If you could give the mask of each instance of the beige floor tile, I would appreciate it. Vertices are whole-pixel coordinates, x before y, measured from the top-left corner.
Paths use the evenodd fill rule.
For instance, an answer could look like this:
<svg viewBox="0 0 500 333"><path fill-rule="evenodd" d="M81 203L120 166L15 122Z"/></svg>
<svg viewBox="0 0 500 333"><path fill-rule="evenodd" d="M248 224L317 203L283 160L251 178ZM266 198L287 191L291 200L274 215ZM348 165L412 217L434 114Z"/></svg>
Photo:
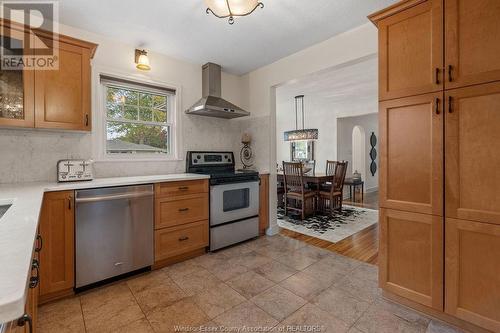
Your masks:
<svg viewBox="0 0 500 333"><path fill-rule="evenodd" d="M357 260L352 259L335 253L331 253L331 254L323 259L323 261L329 263L332 268L333 268L341 273L346 274L351 272L360 265L362 264L362 262Z"/></svg>
<svg viewBox="0 0 500 333"><path fill-rule="evenodd" d="M349 333L365 333L361 331L360 330L353 326L353 327L350 328L348 332Z"/></svg>
<svg viewBox="0 0 500 333"><path fill-rule="evenodd" d="M318 259L313 258L307 255L302 253L301 253L299 249L298 251L294 251L287 254L283 256L276 258L276 260L288 266L297 270L302 270L309 266L318 261Z"/></svg>
<svg viewBox="0 0 500 333"><path fill-rule="evenodd" d="M307 332L319 332L317 331L332 333L343 333L348 331L349 327L346 323L311 304L307 304L284 320L280 325L284 330L289 332L293 331L300 332L298 331Z"/></svg>
<svg viewBox="0 0 500 333"><path fill-rule="evenodd" d="M149 322L146 318L144 318L129 324L125 326L120 327L115 330L111 331L114 333L150 333L154 332Z"/></svg>
<svg viewBox="0 0 500 333"><path fill-rule="evenodd" d="M232 261L235 264L241 265L251 269L258 267L267 263L271 261L272 259L266 256L261 255L254 251L252 251L233 258Z"/></svg>
<svg viewBox="0 0 500 333"><path fill-rule="evenodd" d="M262 255L275 259L286 255L290 253L291 251L285 248L270 244L255 249L255 253L256 252Z"/></svg>
<svg viewBox="0 0 500 333"><path fill-rule="evenodd" d="M214 319L214 322L225 327L242 327L244 326L252 328L269 329L277 325L278 321L251 302L247 301L222 314Z"/></svg>
<svg viewBox="0 0 500 333"><path fill-rule="evenodd" d="M169 266L168 266L162 269L164 271L173 279L179 279L186 275L192 274L198 270L199 270L200 266L198 266L194 260L187 260L189 261L185 261Z"/></svg>
<svg viewBox="0 0 500 333"><path fill-rule="evenodd" d="M341 281L345 275L345 271L341 270L338 266L332 265L331 260L327 260L323 259L309 266L303 270L303 272L317 279L321 280L325 283L330 285L337 282Z"/></svg>
<svg viewBox="0 0 500 333"><path fill-rule="evenodd" d="M311 303L340 319L349 325L354 324L369 307L370 303L362 301L353 297L353 296L342 290L334 287L332 287L322 292L311 301Z"/></svg>
<svg viewBox="0 0 500 333"><path fill-rule="evenodd" d="M187 275L181 277L177 277L173 278L174 282L188 295L191 296L214 287L218 285L221 281L215 276L207 270L199 267L196 271Z"/></svg>
<svg viewBox="0 0 500 333"><path fill-rule="evenodd" d="M145 317L126 283L121 283L109 286L93 291L81 296L81 302L85 324L87 332L108 332L136 321Z"/></svg>
<svg viewBox="0 0 500 333"><path fill-rule="evenodd" d="M225 284L222 283L217 286L194 296L193 299L196 304L204 311L209 318L213 318L234 307L237 305L246 301L245 297L244 297L238 293L232 288Z"/></svg>
<svg viewBox="0 0 500 333"><path fill-rule="evenodd" d="M146 314L150 313L160 307L166 307L187 296L187 294L182 290L169 277L166 272L160 270L135 278L128 280L127 283L144 313Z"/></svg>
<svg viewBox="0 0 500 333"><path fill-rule="evenodd" d="M378 308L389 312L406 321L413 323L420 323L427 326L430 322L430 318L427 317L419 313L401 305L392 302L381 298L375 302L374 306Z"/></svg>
<svg viewBox="0 0 500 333"><path fill-rule="evenodd" d="M252 271L247 271L249 272L244 273L239 276L232 279L226 282L229 286L248 299L249 299L255 296L274 285L274 282L271 281L256 273Z"/></svg>
<svg viewBox="0 0 500 333"><path fill-rule="evenodd" d="M205 314L194 302L191 298L185 298L168 307L162 308L147 316L148 319L155 332L174 332L176 327L176 326L193 327L197 328L201 325L208 322L209 318ZM189 331L185 330L183 331L187 332Z"/></svg>
<svg viewBox="0 0 500 333"><path fill-rule="evenodd" d="M307 303L307 301L284 288L278 285L276 285L256 296L251 299L252 302L279 321L281 321Z"/></svg>
<svg viewBox="0 0 500 333"><path fill-rule="evenodd" d="M297 295L309 300L311 299L330 286L330 284L326 283L321 279L317 279L303 272L300 272L279 283L281 286L291 291Z"/></svg>
<svg viewBox="0 0 500 333"><path fill-rule="evenodd" d="M300 253L310 257L313 259L320 260L331 255L333 251L331 251L314 246L310 245L306 245L306 246L300 248L296 251L294 252L299 253Z"/></svg>
<svg viewBox="0 0 500 333"><path fill-rule="evenodd" d="M263 246L268 245L273 243L276 236L263 236L252 240L251 240L245 243L245 244L248 248L252 249L252 251Z"/></svg>
<svg viewBox="0 0 500 333"><path fill-rule="evenodd" d="M350 276L361 279L365 279L374 281L378 282L378 267L374 265L363 263L356 267L350 274Z"/></svg>
<svg viewBox="0 0 500 333"><path fill-rule="evenodd" d="M79 297L73 297L41 306L38 310L37 332L42 333L58 332L65 333L85 333L85 327Z"/></svg>
<svg viewBox="0 0 500 333"><path fill-rule="evenodd" d="M414 333L425 333L429 322L417 320L415 321L409 321L400 317L395 314L385 310L373 303L370 307L361 317L354 326L363 332L368 333L385 333L389 332Z"/></svg>
<svg viewBox="0 0 500 333"><path fill-rule="evenodd" d="M280 282L298 272L298 271L281 263L277 261L272 261L268 263L254 269L255 272L276 283Z"/></svg>
<svg viewBox="0 0 500 333"><path fill-rule="evenodd" d="M229 258L227 256L219 252L215 253L208 253L206 254L193 259L193 262L202 267L206 269L208 269L213 266L226 262Z"/></svg>
<svg viewBox="0 0 500 333"><path fill-rule="evenodd" d="M234 259L230 258L232 259L227 259L223 262L217 264L207 268L209 271L222 281L226 281L240 275L241 274L246 272L249 270L247 267L237 264Z"/></svg>
<svg viewBox="0 0 500 333"><path fill-rule="evenodd" d="M347 292L357 298L364 301L369 302L375 301L381 297L381 290L378 286L378 283L375 281L356 278L348 275L341 280L335 283L334 285L339 288Z"/></svg>
<svg viewBox="0 0 500 333"><path fill-rule="evenodd" d="M220 250L218 253L221 253L230 258L236 257L253 251L253 250L247 243L244 243L236 245Z"/></svg>
<svg viewBox="0 0 500 333"><path fill-rule="evenodd" d="M431 320L427 328L426 333L465 333L465 332L457 328L455 328L444 323L436 320Z"/></svg>

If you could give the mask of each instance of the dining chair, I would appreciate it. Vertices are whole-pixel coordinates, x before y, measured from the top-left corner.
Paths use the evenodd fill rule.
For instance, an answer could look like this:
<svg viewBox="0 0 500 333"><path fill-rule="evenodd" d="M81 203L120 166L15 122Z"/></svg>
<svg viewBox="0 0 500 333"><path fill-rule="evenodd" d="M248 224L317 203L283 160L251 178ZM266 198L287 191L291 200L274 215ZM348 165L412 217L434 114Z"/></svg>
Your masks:
<svg viewBox="0 0 500 333"><path fill-rule="evenodd" d="M295 211L300 213L302 219L304 219L306 214L307 203L311 202L314 211L314 204L316 193L313 191L306 189L304 185L303 170L303 164L300 162L283 162L284 186L285 191L284 195L285 215L288 215L289 210ZM289 206L289 199L296 202L296 206Z"/></svg>
<svg viewBox="0 0 500 333"><path fill-rule="evenodd" d="M342 210L343 198L343 191L344 183L347 169L348 161L337 161L335 165L332 182L330 186L322 188L319 192L319 199L320 205L323 212L327 212L328 210L331 212L336 209Z"/></svg>

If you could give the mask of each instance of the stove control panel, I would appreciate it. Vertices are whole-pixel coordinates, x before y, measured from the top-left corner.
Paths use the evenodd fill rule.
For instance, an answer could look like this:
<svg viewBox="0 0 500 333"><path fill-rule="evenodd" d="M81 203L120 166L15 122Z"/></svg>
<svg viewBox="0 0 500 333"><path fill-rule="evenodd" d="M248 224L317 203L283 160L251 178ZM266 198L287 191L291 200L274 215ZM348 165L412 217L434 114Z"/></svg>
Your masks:
<svg viewBox="0 0 500 333"><path fill-rule="evenodd" d="M59 182L84 181L93 180L93 175L92 160L60 160L57 164L57 176Z"/></svg>
<svg viewBox="0 0 500 333"><path fill-rule="evenodd" d="M232 152L188 152L188 162L193 166L216 165L224 166L225 165L229 166L234 165L234 157Z"/></svg>

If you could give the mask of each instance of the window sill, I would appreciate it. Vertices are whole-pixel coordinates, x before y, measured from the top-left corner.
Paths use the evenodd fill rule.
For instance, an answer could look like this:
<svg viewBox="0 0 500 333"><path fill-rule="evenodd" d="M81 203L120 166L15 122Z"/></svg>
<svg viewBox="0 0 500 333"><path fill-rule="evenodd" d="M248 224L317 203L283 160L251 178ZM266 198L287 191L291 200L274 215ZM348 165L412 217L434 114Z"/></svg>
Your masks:
<svg viewBox="0 0 500 333"><path fill-rule="evenodd" d="M109 158L103 157L105 158L98 158L94 159L94 162L97 163L119 162L121 163L128 162L175 162L184 161L184 159L180 158L169 157L161 158Z"/></svg>

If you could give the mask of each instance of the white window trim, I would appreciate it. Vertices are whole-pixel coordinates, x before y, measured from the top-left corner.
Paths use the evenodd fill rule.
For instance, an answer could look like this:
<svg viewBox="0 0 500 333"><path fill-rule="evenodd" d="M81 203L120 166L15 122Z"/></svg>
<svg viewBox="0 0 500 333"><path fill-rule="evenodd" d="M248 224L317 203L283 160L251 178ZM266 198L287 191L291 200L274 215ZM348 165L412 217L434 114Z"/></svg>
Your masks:
<svg viewBox="0 0 500 333"><path fill-rule="evenodd" d="M179 129L181 125L181 104L182 88L178 85L172 84L148 77L129 75L115 71L93 68L94 106L94 113L92 117L93 147L93 159L97 162L155 162L181 161L181 138ZM106 153L106 112L104 100L106 93L106 86L100 82L100 74L133 81L138 83L151 84L170 89L174 89L176 93L172 103L172 109L174 113L169 124L171 132L170 131L171 140L170 144L171 153L163 155L161 154L156 154L149 156L143 156L136 154L120 154L114 155Z"/></svg>

